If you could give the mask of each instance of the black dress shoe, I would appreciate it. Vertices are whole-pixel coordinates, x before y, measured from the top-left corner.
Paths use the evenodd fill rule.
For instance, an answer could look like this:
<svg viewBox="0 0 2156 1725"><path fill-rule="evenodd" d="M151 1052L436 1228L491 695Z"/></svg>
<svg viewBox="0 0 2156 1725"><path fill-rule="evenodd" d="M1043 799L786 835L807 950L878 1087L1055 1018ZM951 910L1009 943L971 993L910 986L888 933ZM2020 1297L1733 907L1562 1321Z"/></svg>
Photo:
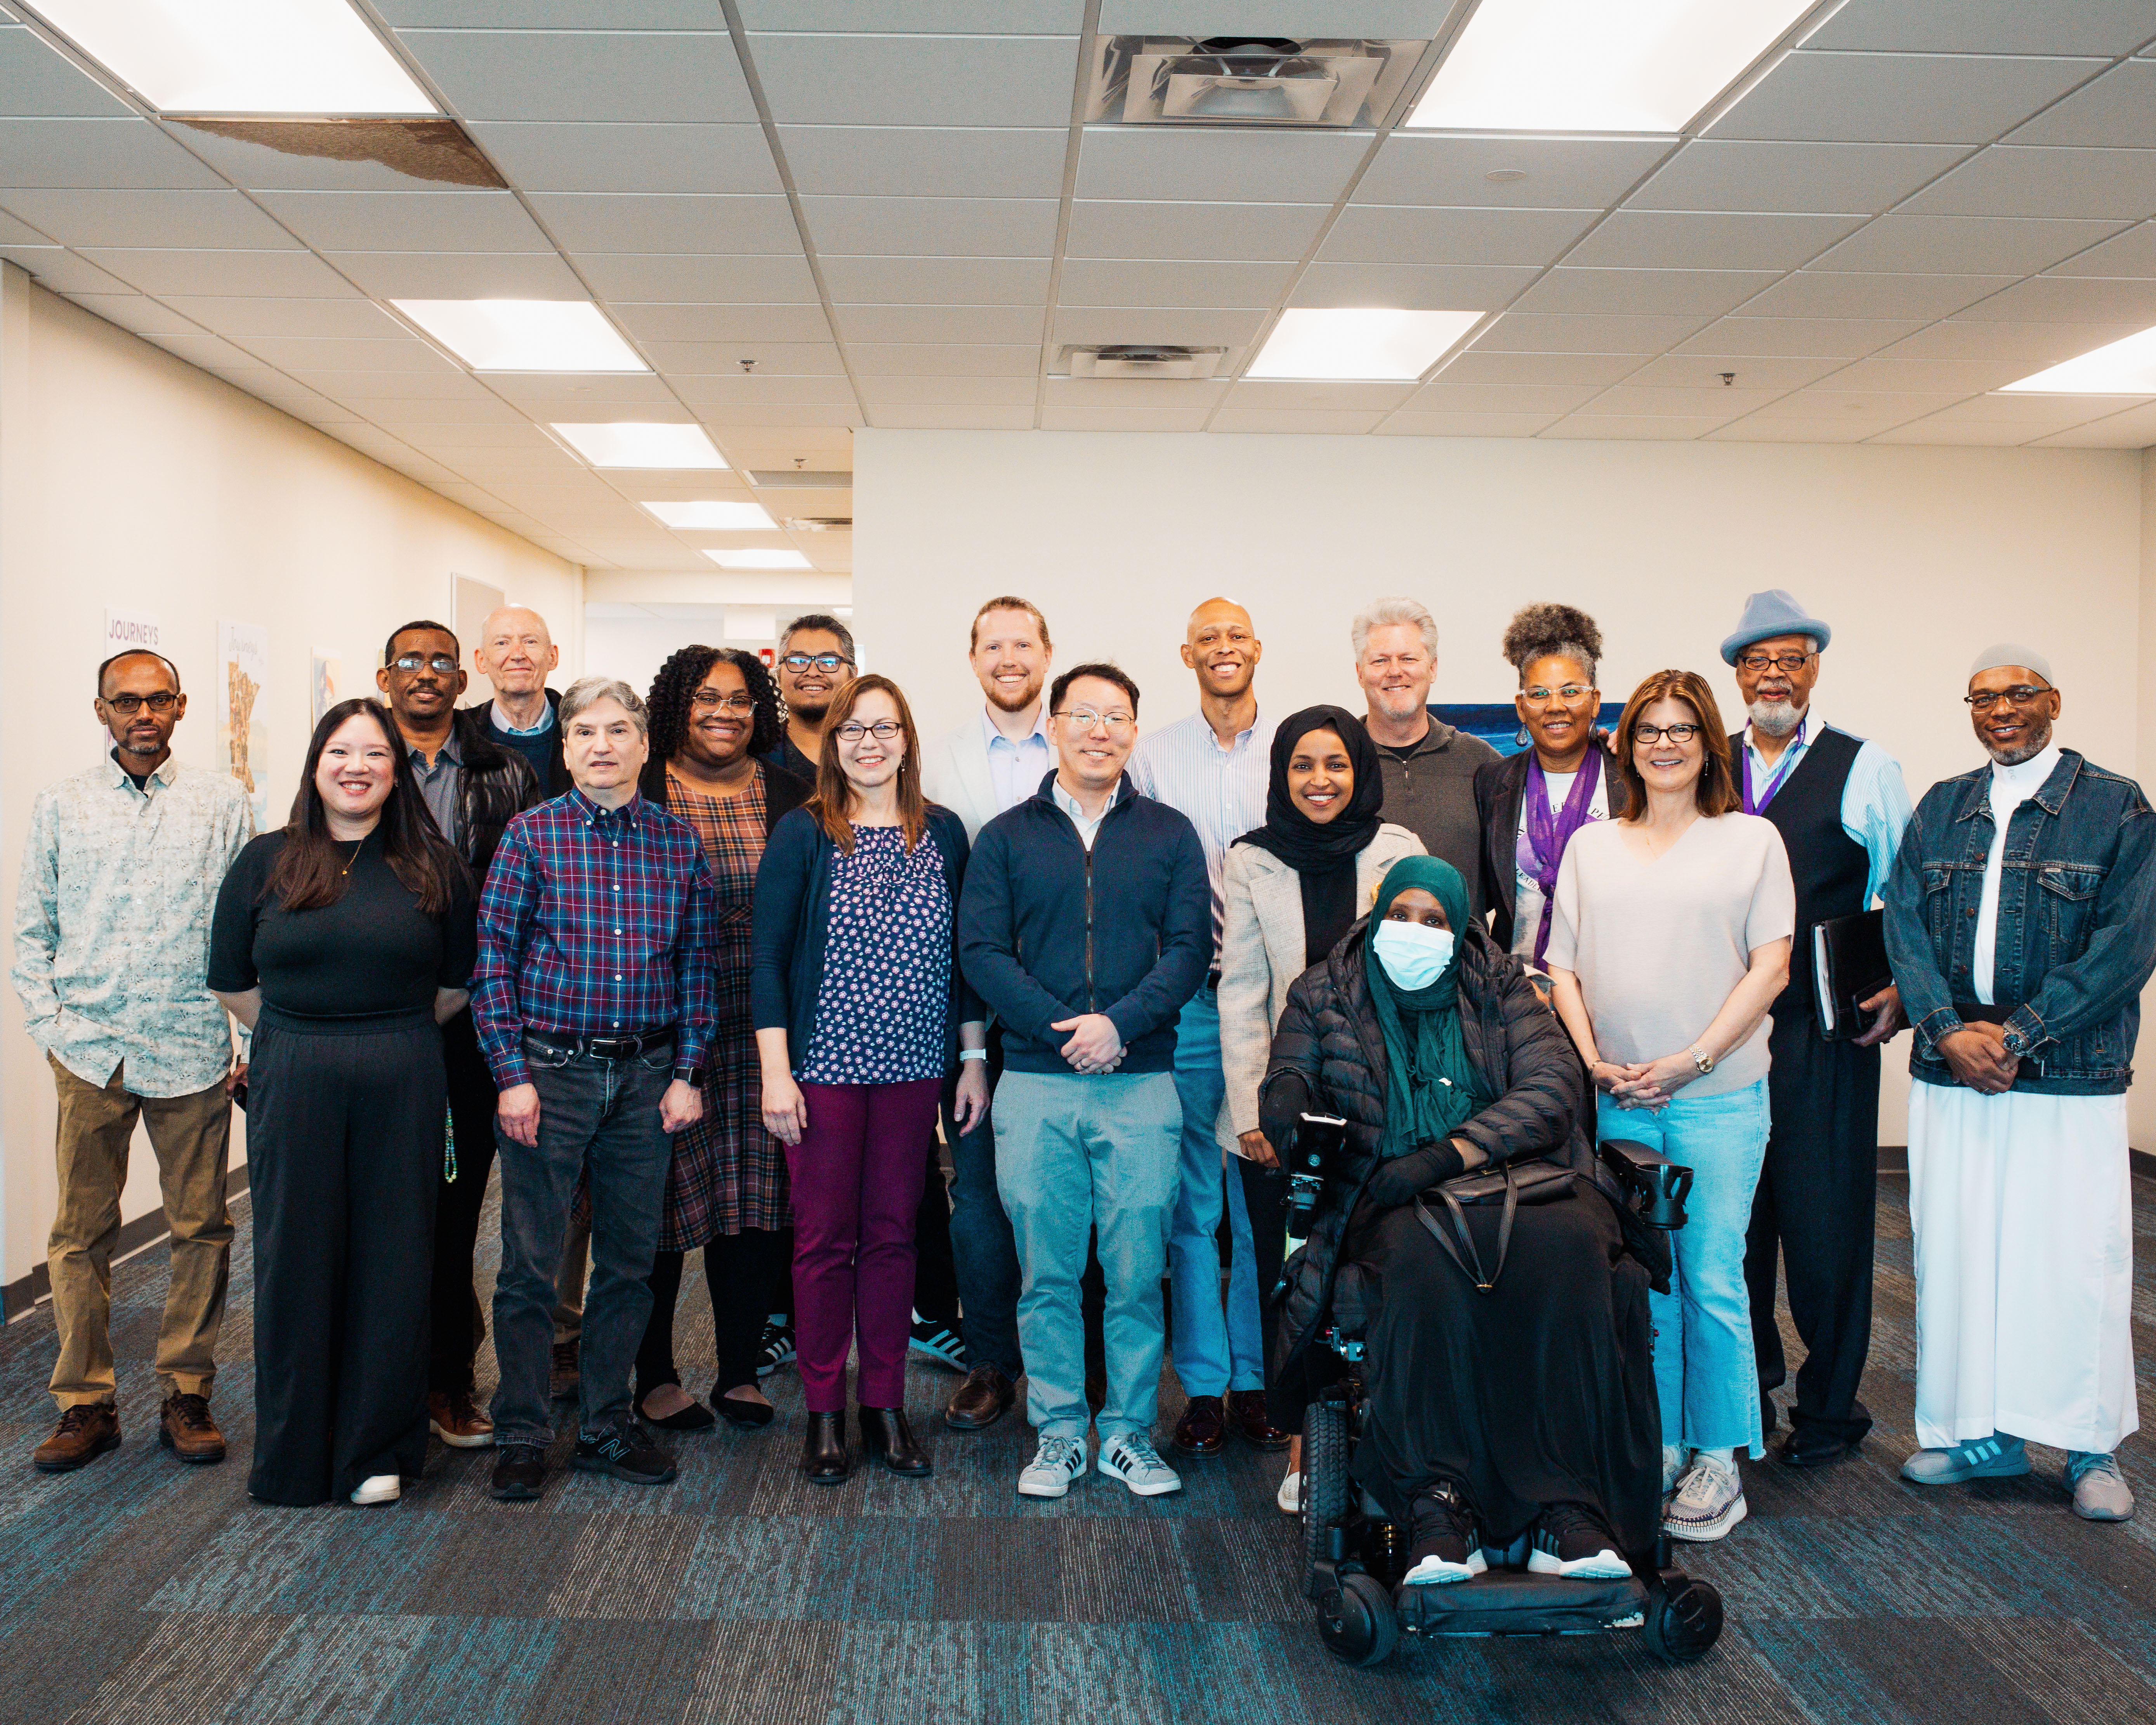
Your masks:
<svg viewBox="0 0 2156 1725"><path fill-rule="evenodd" d="M903 1408L881 1409L862 1406L858 1411L865 1450L872 1456L879 1457L891 1473L910 1477L925 1477L933 1473L932 1462L916 1440Z"/></svg>
<svg viewBox="0 0 2156 1725"><path fill-rule="evenodd" d="M491 1474L490 1495L496 1500L514 1502L537 1500L542 1495L546 1472L544 1450L535 1445L512 1443L501 1447Z"/></svg>
<svg viewBox="0 0 2156 1725"><path fill-rule="evenodd" d="M1784 1465L1796 1468L1817 1468L1832 1465L1859 1454L1861 1441L1851 1441L1838 1435L1808 1426L1796 1426L1774 1450L1775 1459Z"/></svg>
<svg viewBox="0 0 2156 1725"><path fill-rule="evenodd" d="M645 1424L654 1428L674 1431L695 1431L710 1429L716 1425L716 1416L711 1409L692 1399L688 1406L665 1417L654 1416L646 1410L640 1397L638 1402L639 1415Z"/></svg>
<svg viewBox="0 0 2156 1725"><path fill-rule="evenodd" d="M834 1413L810 1413L801 1467L809 1482L821 1486L836 1486L844 1482L850 1473L850 1460L845 1439L844 1411Z"/></svg>
<svg viewBox="0 0 2156 1725"><path fill-rule="evenodd" d="M957 1390L944 1409L943 1420L950 1429L969 1432L983 1430L1001 1419L1015 1403L1015 1386L1006 1374L994 1365L975 1366Z"/></svg>
<svg viewBox="0 0 2156 1725"><path fill-rule="evenodd" d="M757 1429L770 1425L776 1410L767 1402L753 1402L721 1392L715 1384L711 1398L711 1404L730 1425L741 1429Z"/></svg>

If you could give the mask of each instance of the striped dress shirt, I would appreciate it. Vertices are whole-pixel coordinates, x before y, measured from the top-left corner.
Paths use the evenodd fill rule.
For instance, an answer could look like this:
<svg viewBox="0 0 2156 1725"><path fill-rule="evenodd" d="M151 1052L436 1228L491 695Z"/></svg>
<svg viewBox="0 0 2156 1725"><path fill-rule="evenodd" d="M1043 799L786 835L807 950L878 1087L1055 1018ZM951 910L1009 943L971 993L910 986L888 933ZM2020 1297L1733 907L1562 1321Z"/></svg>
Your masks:
<svg viewBox="0 0 2156 1725"><path fill-rule="evenodd" d="M1276 721L1268 721L1260 710L1250 727L1238 733L1231 748L1223 749L1202 711L1140 737L1129 758L1127 772L1135 790L1177 809L1192 822L1199 834L1206 862L1212 900L1214 951L1217 957L1223 936L1224 916L1224 879L1227 851L1237 839L1264 824L1270 769L1270 750Z"/></svg>

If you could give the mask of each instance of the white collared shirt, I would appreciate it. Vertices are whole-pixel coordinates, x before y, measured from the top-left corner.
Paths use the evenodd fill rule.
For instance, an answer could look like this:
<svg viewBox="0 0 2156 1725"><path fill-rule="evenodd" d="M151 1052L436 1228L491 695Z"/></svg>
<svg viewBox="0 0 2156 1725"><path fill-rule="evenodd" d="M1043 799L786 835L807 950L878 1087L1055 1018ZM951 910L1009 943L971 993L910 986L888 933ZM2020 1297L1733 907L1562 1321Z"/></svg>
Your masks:
<svg viewBox="0 0 2156 1725"><path fill-rule="evenodd" d="M1989 797L1993 832L1985 865L1972 952L1972 983L1978 1000L1986 1005L1996 1004L1994 989L1997 920L2003 873L2003 860L2011 819L2022 803L2034 796L2060 763L2061 748L2055 742L2029 760L2015 765L1992 764Z"/></svg>
<svg viewBox="0 0 2156 1725"><path fill-rule="evenodd" d="M1075 797L1062 786L1060 778L1051 783L1051 796L1057 807L1072 819L1086 850L1090 853L1101 824L1106 814L1116 803L1122 785L1122 779L1111 788L1098 814L1088 816Z"/></svg>
<svg viewBox="0 0 2156 1725"><path fill-rule="evenodd" d="M1140 737L1130 757L1127 771L1133 788L1183 813L1196 828L1206 862L1212 898L1214 951L1219 952L1224 932L1224 880L1227 853L1236 839L1265 824L1270 768L1270 747L1276 722L1265 720L1261 710L1229 748L1223 748L1202 711Z"/></svg>
<svg viewBox="0 0 2156 1725"><path fill-rule="evenodd" d="M984 706L981 716L988 770L998 814L1005 813L1034 793L1054 762L1046 732L1045 702L1030 733L1014 743L997 726L992 715Z"/></svg>
<svg viewBox="0 0 2156 1725"><path fill-rule="evenodd" d="M553 728L557 721L552 700L544 701L540 722L528 727L519 727L511 723L498 696L491 704L489 711L490 721L494 729L506 737L528 737L543 735Z"/></svg>
<svg viewBox="0 0 2156 1725"><path fill-rule="evenodd" d="M1912 809L1898 763L1877 742L1857 737L1860 747L1845 783L1840 810L1841 825L1847 836L1866 850L1869 864L1864 903L1869 907L1883 891ZM1811 744L1830 721L1822 718L1815 702L1802 715L1802 741L1793 741L1769 768L1756 744L1753 727L1748 722L1743 732L1744 748L1750 759L1754 792L1772 783L1778 773L1785 785Z"/></svg>

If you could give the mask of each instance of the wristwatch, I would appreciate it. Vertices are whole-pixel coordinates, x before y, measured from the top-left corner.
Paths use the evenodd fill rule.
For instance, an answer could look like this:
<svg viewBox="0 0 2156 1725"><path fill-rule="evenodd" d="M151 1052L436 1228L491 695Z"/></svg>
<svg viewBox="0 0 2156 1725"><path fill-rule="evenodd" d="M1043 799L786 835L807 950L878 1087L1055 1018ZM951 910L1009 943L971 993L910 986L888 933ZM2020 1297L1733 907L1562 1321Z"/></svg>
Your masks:
<svg viewBox="0 0 2156 1725"><path fill-rule="evenodd" d="M1714 1070L1716 1063L1713 1058L1695 1045L1690 1052L1698 1072L1702 1076L1709 1074Z"/></svg>
<svg viewBox="0 0 2156 1725"><path fill-rule="evenodd" d="M700 1088L705 1076L705 1068L700 1065L676 1065L672 1070L672 1080Z"/></svg>

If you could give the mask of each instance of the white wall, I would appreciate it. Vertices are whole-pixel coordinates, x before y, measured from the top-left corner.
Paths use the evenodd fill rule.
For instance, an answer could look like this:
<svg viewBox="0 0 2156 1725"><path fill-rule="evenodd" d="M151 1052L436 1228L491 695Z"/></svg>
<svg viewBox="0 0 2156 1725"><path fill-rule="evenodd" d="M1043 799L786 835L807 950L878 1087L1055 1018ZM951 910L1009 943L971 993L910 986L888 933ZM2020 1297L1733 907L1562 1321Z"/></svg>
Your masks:
<svg viewBox="0 0 2156 1725"><path fill-rule="evenodd" d="M867 430L856 435L855 626L883 667L898 675L932 736L978 704L963 658L968 621L981 598L1004 591L1030 597L1047 612L1060 664L1111 655L1142 685L1141 728L1190 711L1195 694L1177 655L1188 609L1216 592L1245 603L1267 648L1258 691L1276 713L1322 699L1358 707L1348 638L1350 618L1372 596L1405 592L1430 604L1443 634L1438 700L1506 701L1517 683L1496 649L1507 619L1531 599L1574 602L1598 617L1608 646L1601 681L1613 700L1662 665L1697 668L1735 707L1733 680L1717 653L1750 590L1786 586L1836 629L1816 699L1841 724L1879 740L1902 760L1913 794L1978 758L1960 697L1972 654L1994 639L2025 636L2048 651L2069 699L2061 737L2123 772L2136 770L2136 736L2094 694L2128 677L2144 694L2156 661L2141 644L2143 593L2156 607L2156 539L2143 557L2142 457L2129 452L1610 442ZM1907 1038L1889 1055L1882 1139L1903 1142ZM2156 1148L2143 1101L2136 1141Z"/></svg>
<svg viewBox="0 0 2156 1725"><path fill-rule="evenodd" d="M192 699L174 745L183 762L213 766L218 745L217 626L223 619L267 628L270 664L264 695L271 819L288 808L309 732L311 655L319 647L341 657L344 694L369 690L388 629L414 616L451 617L455 575L490 583L548 616L564 643L565 674L578 662L582 572L221 382L35 286L13 265L0 265L0 685L7 691L11 745L0 768L0 917L11 930L23 827L36 788L96 758L92 679L107 606L155 614ZM0 1281L15 1281L41 1260L54 1202L52 1085L10 990L0 991ZM130 1219L157 1206L154 1162L140 1137L123 1211Z"/></svg>

